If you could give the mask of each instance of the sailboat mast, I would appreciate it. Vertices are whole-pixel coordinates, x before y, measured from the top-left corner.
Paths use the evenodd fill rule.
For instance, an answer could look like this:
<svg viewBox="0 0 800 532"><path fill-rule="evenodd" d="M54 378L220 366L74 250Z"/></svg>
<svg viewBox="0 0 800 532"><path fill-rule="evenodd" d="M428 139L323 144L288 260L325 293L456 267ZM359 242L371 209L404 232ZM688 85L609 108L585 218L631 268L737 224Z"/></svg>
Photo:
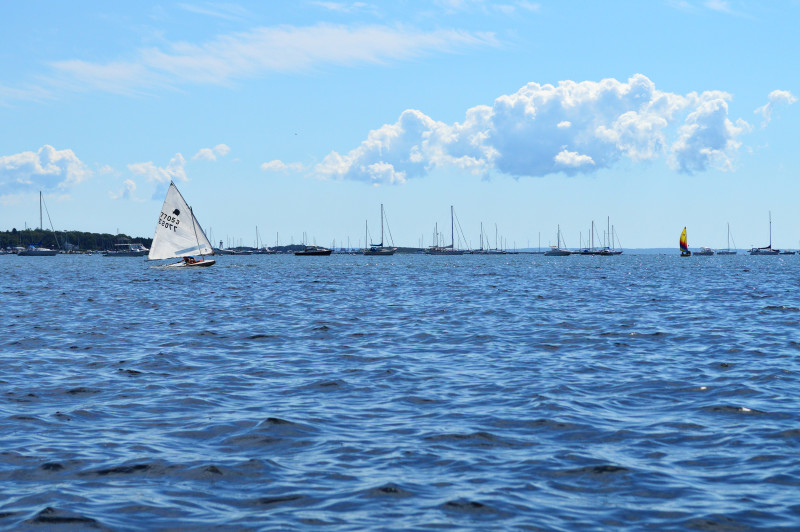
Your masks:
<svg viewBox="0 0 800 532"><path fill-rule="evenodd" d="M772 249L771 230L771 211L769 211L769 244L770 250Z"/></svg>
<svg viewBox="0 0 800 532"><path fill-rule="evenodd" d="M452 205L451 206L451 248L454 249L454 209Z"/></svg>
<svg viewBox="0 0 800 532"><path fill-rule="evenodd" d="M384 238L383 232L384 218L384 211L383 204L381 204L381 244L379 245L383 246Z"/></svg>
<svg viewBox="0 0 800 532"><path fill-rule="evenodd" d="M42 230L43 230L42 208L42 193L40 190L40 224L39 229Z"/></svg>

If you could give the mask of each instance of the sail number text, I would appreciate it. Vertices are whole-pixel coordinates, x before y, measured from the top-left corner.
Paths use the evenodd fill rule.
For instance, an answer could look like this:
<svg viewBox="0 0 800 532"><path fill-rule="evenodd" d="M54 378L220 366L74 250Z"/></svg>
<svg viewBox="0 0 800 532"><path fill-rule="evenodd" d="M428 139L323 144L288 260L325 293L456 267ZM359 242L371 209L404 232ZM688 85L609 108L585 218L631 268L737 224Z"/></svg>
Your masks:
<svg viewBox="0 0 800 532"><path fill-rule="evenodd" d="M167 214L162 211L159 220L159 224L169 230L177 231L178 226L180 222L177 217Z"/></svg>

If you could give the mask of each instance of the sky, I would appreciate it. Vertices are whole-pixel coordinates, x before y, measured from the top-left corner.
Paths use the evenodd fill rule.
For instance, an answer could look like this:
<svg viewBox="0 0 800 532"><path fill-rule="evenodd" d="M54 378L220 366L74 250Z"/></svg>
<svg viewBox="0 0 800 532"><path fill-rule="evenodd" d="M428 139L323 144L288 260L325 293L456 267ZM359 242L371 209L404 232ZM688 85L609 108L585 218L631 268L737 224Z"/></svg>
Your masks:
<svg viewBox="0 0 800 532"><path fill-rule="evenodd" d="M152 237L169 181L175 182L214 243L255 245L256 231L266 244L307 243L364 246L366 225L373 241L379 240L381 203L394 246L430 246L435 228L449 241L451 205L463 234L460 247L479 247L482 227L491 247L544 247L555 242L558 227L568 248L586 244L594 220L599 241L610 223L622 248L677 247L680 232L686 225L690 247L727 247L727 223L737 248L767 245L772 217L772 243L779 248L800 248L800 139L798 1L752 2L730 0L508 1L457 0L372 2L303 1L4 2L0 26L0 230L38 226L40 190L54 228Z"/></svg>

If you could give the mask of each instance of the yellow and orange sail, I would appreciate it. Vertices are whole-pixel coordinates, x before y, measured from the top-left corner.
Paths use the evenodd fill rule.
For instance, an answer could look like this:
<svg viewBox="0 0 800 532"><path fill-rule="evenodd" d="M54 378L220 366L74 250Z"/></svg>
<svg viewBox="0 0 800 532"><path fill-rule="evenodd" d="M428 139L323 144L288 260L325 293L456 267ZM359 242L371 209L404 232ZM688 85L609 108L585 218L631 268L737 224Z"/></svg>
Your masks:
<svg viewBox="0 0 800 532"><path fill-rule="evenodd" d="M680 237L679 245L682 252L688 252L687 234L686 227L684 227Z"/></svg>

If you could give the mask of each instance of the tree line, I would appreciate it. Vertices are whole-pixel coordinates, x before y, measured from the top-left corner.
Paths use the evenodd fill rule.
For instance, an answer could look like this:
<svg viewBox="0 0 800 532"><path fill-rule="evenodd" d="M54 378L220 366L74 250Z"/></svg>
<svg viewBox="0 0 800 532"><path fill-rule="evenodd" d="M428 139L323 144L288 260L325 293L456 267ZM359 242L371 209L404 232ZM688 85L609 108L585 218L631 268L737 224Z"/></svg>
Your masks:
<svg viewBox="0 0 800 532"><path fill-rule="evenodd" d="M109 250L114 249L116 244L140 243L149 248L152 242L152 238L133 237L125 234L94 233L77 231L62 231L54 232L47 230L33 229L18 230L14 228L9 231L0 231L0 248L26 247L32 245L54 249L61 249L66 251L75 250Z"/></svg>

